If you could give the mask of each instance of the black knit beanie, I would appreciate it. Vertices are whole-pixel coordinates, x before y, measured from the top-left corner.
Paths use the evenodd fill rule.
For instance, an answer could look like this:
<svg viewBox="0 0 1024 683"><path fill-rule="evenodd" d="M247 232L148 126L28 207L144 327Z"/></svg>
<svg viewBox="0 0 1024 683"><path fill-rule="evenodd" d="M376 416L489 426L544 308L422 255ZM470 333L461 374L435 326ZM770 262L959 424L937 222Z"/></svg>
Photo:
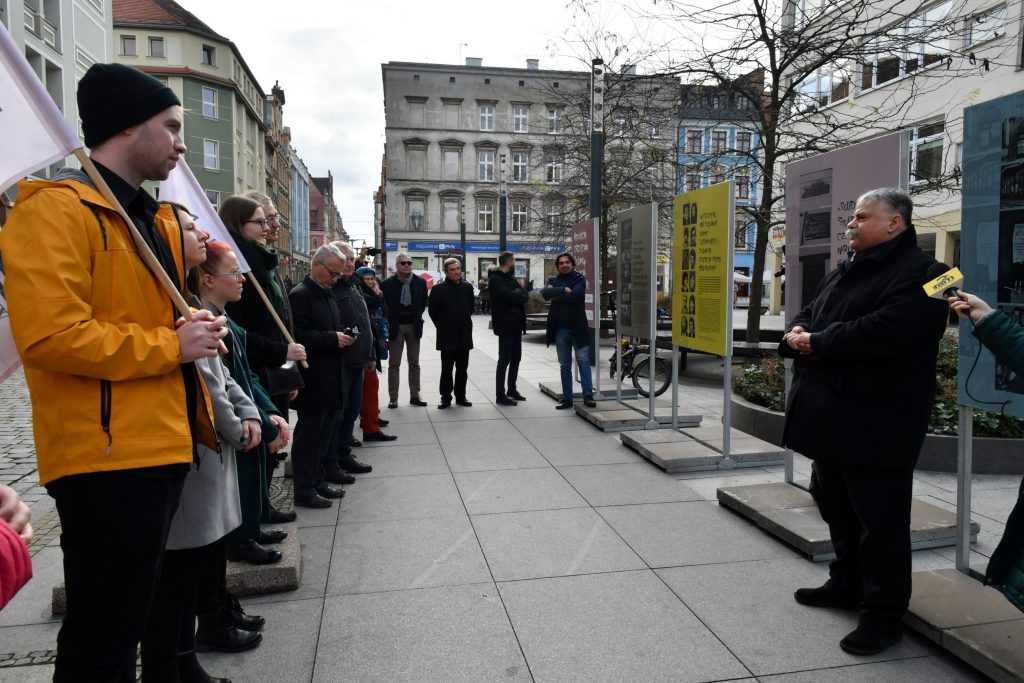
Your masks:
<svg viewBox="0 0 1024 683"><path fill-rule="evenodd" d="M97 63L90 67L78 84L77 97L79 112L85 137L84 144L91 149L120 132L145 121L171 106L181 104L174 92L159 80L134 68L119 64L107 64Z"/></svg>

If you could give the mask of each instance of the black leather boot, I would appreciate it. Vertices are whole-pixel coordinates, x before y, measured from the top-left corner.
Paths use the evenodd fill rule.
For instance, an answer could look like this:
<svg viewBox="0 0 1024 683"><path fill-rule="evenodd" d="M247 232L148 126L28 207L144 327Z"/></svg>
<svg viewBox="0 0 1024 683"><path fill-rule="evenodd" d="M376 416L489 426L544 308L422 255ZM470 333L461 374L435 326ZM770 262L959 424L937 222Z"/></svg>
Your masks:
<svg viewBox="0 0 1024 683"><path fill-rule="evenodd" d="M196 649L200 652L241 652L257 647L262 639L262 633L240 629L233 625L225 613L221 613L197 616L198 626L196 634Z"/></svg>

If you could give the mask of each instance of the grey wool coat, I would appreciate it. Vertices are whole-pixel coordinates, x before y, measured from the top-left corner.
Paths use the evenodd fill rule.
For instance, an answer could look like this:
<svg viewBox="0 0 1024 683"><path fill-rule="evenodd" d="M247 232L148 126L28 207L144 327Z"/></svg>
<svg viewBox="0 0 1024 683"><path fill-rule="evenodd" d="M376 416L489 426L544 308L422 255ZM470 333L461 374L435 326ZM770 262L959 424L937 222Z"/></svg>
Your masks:
<svg viewBox="0 0 1024 683"><path fill-rule="evenodd" d="M203 358L196 361L196 366L209 393L221 452L217 452L202 445L198 447L199 463L193 463L186 478L178 509L171 523L166 549L173 550L201 547L217 541L241 524L241 511L236 464L236 450L242 447L242 420L260 420L259 410L230 375L220 358ZM256 457L256 450L245 453L238 453L237 457Z"/></svg>

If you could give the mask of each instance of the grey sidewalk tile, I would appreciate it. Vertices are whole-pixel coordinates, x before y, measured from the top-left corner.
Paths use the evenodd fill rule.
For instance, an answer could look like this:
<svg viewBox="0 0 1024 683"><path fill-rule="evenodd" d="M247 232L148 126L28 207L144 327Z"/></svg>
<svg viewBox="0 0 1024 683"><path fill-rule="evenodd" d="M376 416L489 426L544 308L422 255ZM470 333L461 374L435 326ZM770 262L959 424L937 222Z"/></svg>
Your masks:
<svg viewBox="0 0 1024 683"><path fill-rule="evenodd" d="M922 639L907 631L902 643L874 657L856 657L841 651L838 641L857 626L857 615L853 612L807 607L794 602L793 592L800 587L821 585L828 577L828 566L799 559L776 559L771 560L664 569L656 571L688 606L730 649L757 676L921 656L932 652Z"/></svg>
<svg viewBox="0 0 1024 683"><path fill-rule="evenodd" d="M54 665L41 665L37 666L18 667L0 668L0 683L48 683L53 680Z"/></svg>
<svg viewBox="0 0 1024 683"><path fill-rule="evenodd" d="M446 517L460 517L466 514L461 499L450 474L366 478L347 488L348 495L340 500L339 524L367 522Z"/></svg>
<svg viewBox="0 0 1024 683"><path fill-rule="evenodd" d="M646 462L641 456L621 443L617 434L603 434L599 434L582 437L549 437L537 440L533 445L554 467L562 467L566 466Z"/></svg>
<svg viewBox="0 0 1024 683"><path fill-rule="evenodd" d="M932 550L919 550L912 553L912 571L926 571L950 568L953 566L953 561Z"/></svg>
<svg viewBox="0 0 1024 683"><path fill-rule="evenodd" d="M734 470L732 474L722 475L720 471L709 473L705 476L697 476L685 475L678 479L706 500L717 501L717 489L726 487L767 483L773 483L779 481L776 477L764 472L759 468L750 468L750 471Z"/></svg>
<svg viewBox="0 0 1024 683"><path fill-rule="evenodd" d="M787 547L745 520L711 502L692 502L652 504L598 508L598 512L651 567L666 567L796 556L796 551Z"/></svg>
<svg viewBox="0 0 1024 683"><path fill-rule="evenodd" d="M260 595L255 595L240 600L245 605L319 598L324 597L331 560L331 552L335 531L333 526L303 528L299 533L301 548L301 573L299 586L296 590ZM258 614L262 608L247 610Z"/></svg>
<svg viewBox="0 0 1024 683"><path fill-rule="evenodd" d="M549 464L525 438L518 436L510 438L490 439L483 441L467 441L454 445L449 445L444 448L446 461L452 472L462 472L509 469L550 468Z"/></svg>
<svg viewBox="0 0 1024 683"><path fill-rule="evenodd" d="M430 422L405 423L399 418L394 418L387 427L382 428L383 432L398 436L398 440L387 442L364 442L362 447L353 450L357 456L361 453L365 453L380 450L385 450L403 446L438 447L438 441ZM361 438L362 434L361 430L357 427L355 431L356 438Z"/></svg>
<svg viewBox="0 0 1024 683"><path fill-rule="evenodd" d="M439 446L407 445L384 448L363 449L355 453L357 458L373 467L373 472L357 475L357 480L380 477L437 474L446 474L449 470L443 453Z"/></svg>
<svg viewBox="0 0 1024 683"><path fill-rule="evenodd" d="M0 628L0 654L12 653L16 654L49 650L55 650L57 646L57 636L61 623L58 619L51 622L4 627Z"/></svg>
<svg viewBox="0 0 1024 683"><path fill-rule="evenodd" d="M1010 513L1018 499L1018 488L1000 488L994 489L972 490L971 503L971 510L974 515L980 515L999 522L1005 524ZM957 499L956 491L938 493L933 496L955 507Z"/></svg>
<svg viewBox="0 0 1024 683"><path fill-rule="evenodd" d="M469 515L475 515L492 513L584 507L588 505L555 470L550 468L539 468L455 473L455 480Z"/></svg>
<svg viewBox="0 0 1024 683"><path fill-rule="evenodd" d="M700 500L701 496L686 485L647 462L631 464L615 464L560 467L559 471L569 482L592 506L629 505L633 504L688 501Z"/></svg>
<svg viewBox="0 0 1024 683"><path fill-rule="evenodd" d="M385 388L384 393L379 399L380 416L390 421L391 425L422 425L431 422L425 408L408 404L410 399L407 388L403 385L397 407L393 409L387 407L389 402Z"/></svg>
<svg viewBox="0 0 1024 683"><path fill-rule="evenodd" d="M508 419L545 418L559 418L570 419L575 416L569 411L559 411L555 409L556 404L549 397L539 394L528 397L528 402L520 402L515 406L496 406L500 413Z"/></svg>
<svg viewBox="0 0 1024 683"><path fill-rule="evenodd" d="M322 599L268 603L260 607L267 623L262 629L263 637L261 645L251 651L240 653L200 653L199 658L204 668L211 676L228 677L235 681L308 681L312 675L317 648L317 634L321 631Z"/></svg>
<svg viewBox="0 0 1024 683"><path fill-rule="evenodd" d="M489 421L474 421L439 423L434 426L440 445L447 452L451 447L484 446L490 442L511 441L522 439L523 435L511 424L506 419Z"/></svg>
<svg viewBox="0 0 1024 683"><path fill-rule="evenodd" d="M901 683L967 683L987 681L988 679L951 657L938 655L883 662L871 663L769 676L759 678L760 683L885 683L897 681Z"/></svg>
<svg viewBox="0 0 1024 683"><path fill-rule="evenodd" d="M418 590L331 597L326 600L313 682L356 681L405 681L416 683L427 681L477 682L490 681L530 681L530 675L496 589L491 582L469 586L429 588Z"/></svg>
<svg viewBox="0 0 1024 683"><path fill-rule="evenodd" d="M604 433L592 425L583 418L567 419L561 416L553 416L549 418L515 418L509 419L513 426L536 445L550 438L581 437L590 437L602 435Z"/></svg>
<svg viewBox="0 0 1024 683"><path fill-rule="evenodd" d="M641 569L647 568L644 563L591 508L521 512L474 516L472 522L495 580L500 581Z"/></svg>
<svg viewBox="0 0 1024 683"><path fill-rule="evenodd" d="M300 528L326 526L333 527L338 523L339 515L339 500L334 500L333 504L330 508L318 509L296 506L291 507L297 514L297 518L295 522L286 524L276 525L287 530L290 526L296 526ZM352 494L351 487L342 487L346 492L346 496Z"/></svg>
<svg viewBox="0 0 1024 683"><path fill-rule="evenodd" d="M63 555L60 547L45 547L32 557L33 577L11 600L0 612L0 627L17 626L32 624L60 623L61 617L53 618L51 608L53 587L64 582L63 565ZM0 640L0 653L5 652L4 643Z"/></svg>
<svg viewBox="0 0 1024 683"><path fill-rule="evenodd" d="M651 572L647 570L500 583L499 587L514 627L535 679L539 681L646 681L704 681L746 677L751 674Z"/></svg>
<svg viewBox="0 0 1024 683"><path fill-rule="evenodd" d="M470 407L457 406L453 401L451 407L442 410L437 408L437 400L428 407L428 414L432 423L498 420L504 418L494 405L479 398L467 396L468 400L474 404Z"/></svg>
<svg viewBox="0 0 1024 683"><path fill-rule="evenodd" d="M340 525L337 532L327 589L329 595L387 591L488 582L491 578L468 517L456 518L414 520Z"/></svg>

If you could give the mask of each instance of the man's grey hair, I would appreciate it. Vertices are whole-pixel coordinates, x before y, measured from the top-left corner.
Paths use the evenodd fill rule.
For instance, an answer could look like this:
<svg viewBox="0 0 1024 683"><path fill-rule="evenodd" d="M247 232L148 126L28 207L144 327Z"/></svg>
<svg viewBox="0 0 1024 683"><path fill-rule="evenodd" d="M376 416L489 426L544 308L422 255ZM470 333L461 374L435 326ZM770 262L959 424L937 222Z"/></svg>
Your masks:
<svg viewBox="0 0 1024 683"><path fill-rule="evenodd" d="M457 258L452 257L444 260L443 265L443 271L447 272L447 268L452 264L459 264L461 268L461 260Z"/></svg>
<svg viewBox="0 0 1024 683"><path fill-rule="evenodd" d="M314 259L324 265L326 265L325 261L329 258L336 258L343 264L347 261L347 257L332 243L326 243L317 248L314 254Z"/></svg>
<svg viewBox="0 0 1024 683"><path fill-rule="evenodd" d="M405 259L412 260L412 258L408 252L400 251L395 257L396 262Z"/></svg>
<svg viewBox="0 0 1024 683"><path fill-rule="evenodd" d="M256 190L251 190L244 193L244 196L253 200L260 204L261 206L273 203L271 198L266 194Z"/></svg>
<svg viewBox="0 0 1024 683"><path fill-rule="evenodd" d="M900 214L905 229L912 227L913 202L909 195L900 188L878 188L864 193L858 199L858 203L864 203L873 204L879 202L884 203L891 213Z"/></svg>
<svg viewBox="0 0 1024 683"><path fill-rule="evenodd" d="M345 252L351 252L354 256L355 251L349 243L342 241L334 241L329 243L340 251Z"/></svg>

